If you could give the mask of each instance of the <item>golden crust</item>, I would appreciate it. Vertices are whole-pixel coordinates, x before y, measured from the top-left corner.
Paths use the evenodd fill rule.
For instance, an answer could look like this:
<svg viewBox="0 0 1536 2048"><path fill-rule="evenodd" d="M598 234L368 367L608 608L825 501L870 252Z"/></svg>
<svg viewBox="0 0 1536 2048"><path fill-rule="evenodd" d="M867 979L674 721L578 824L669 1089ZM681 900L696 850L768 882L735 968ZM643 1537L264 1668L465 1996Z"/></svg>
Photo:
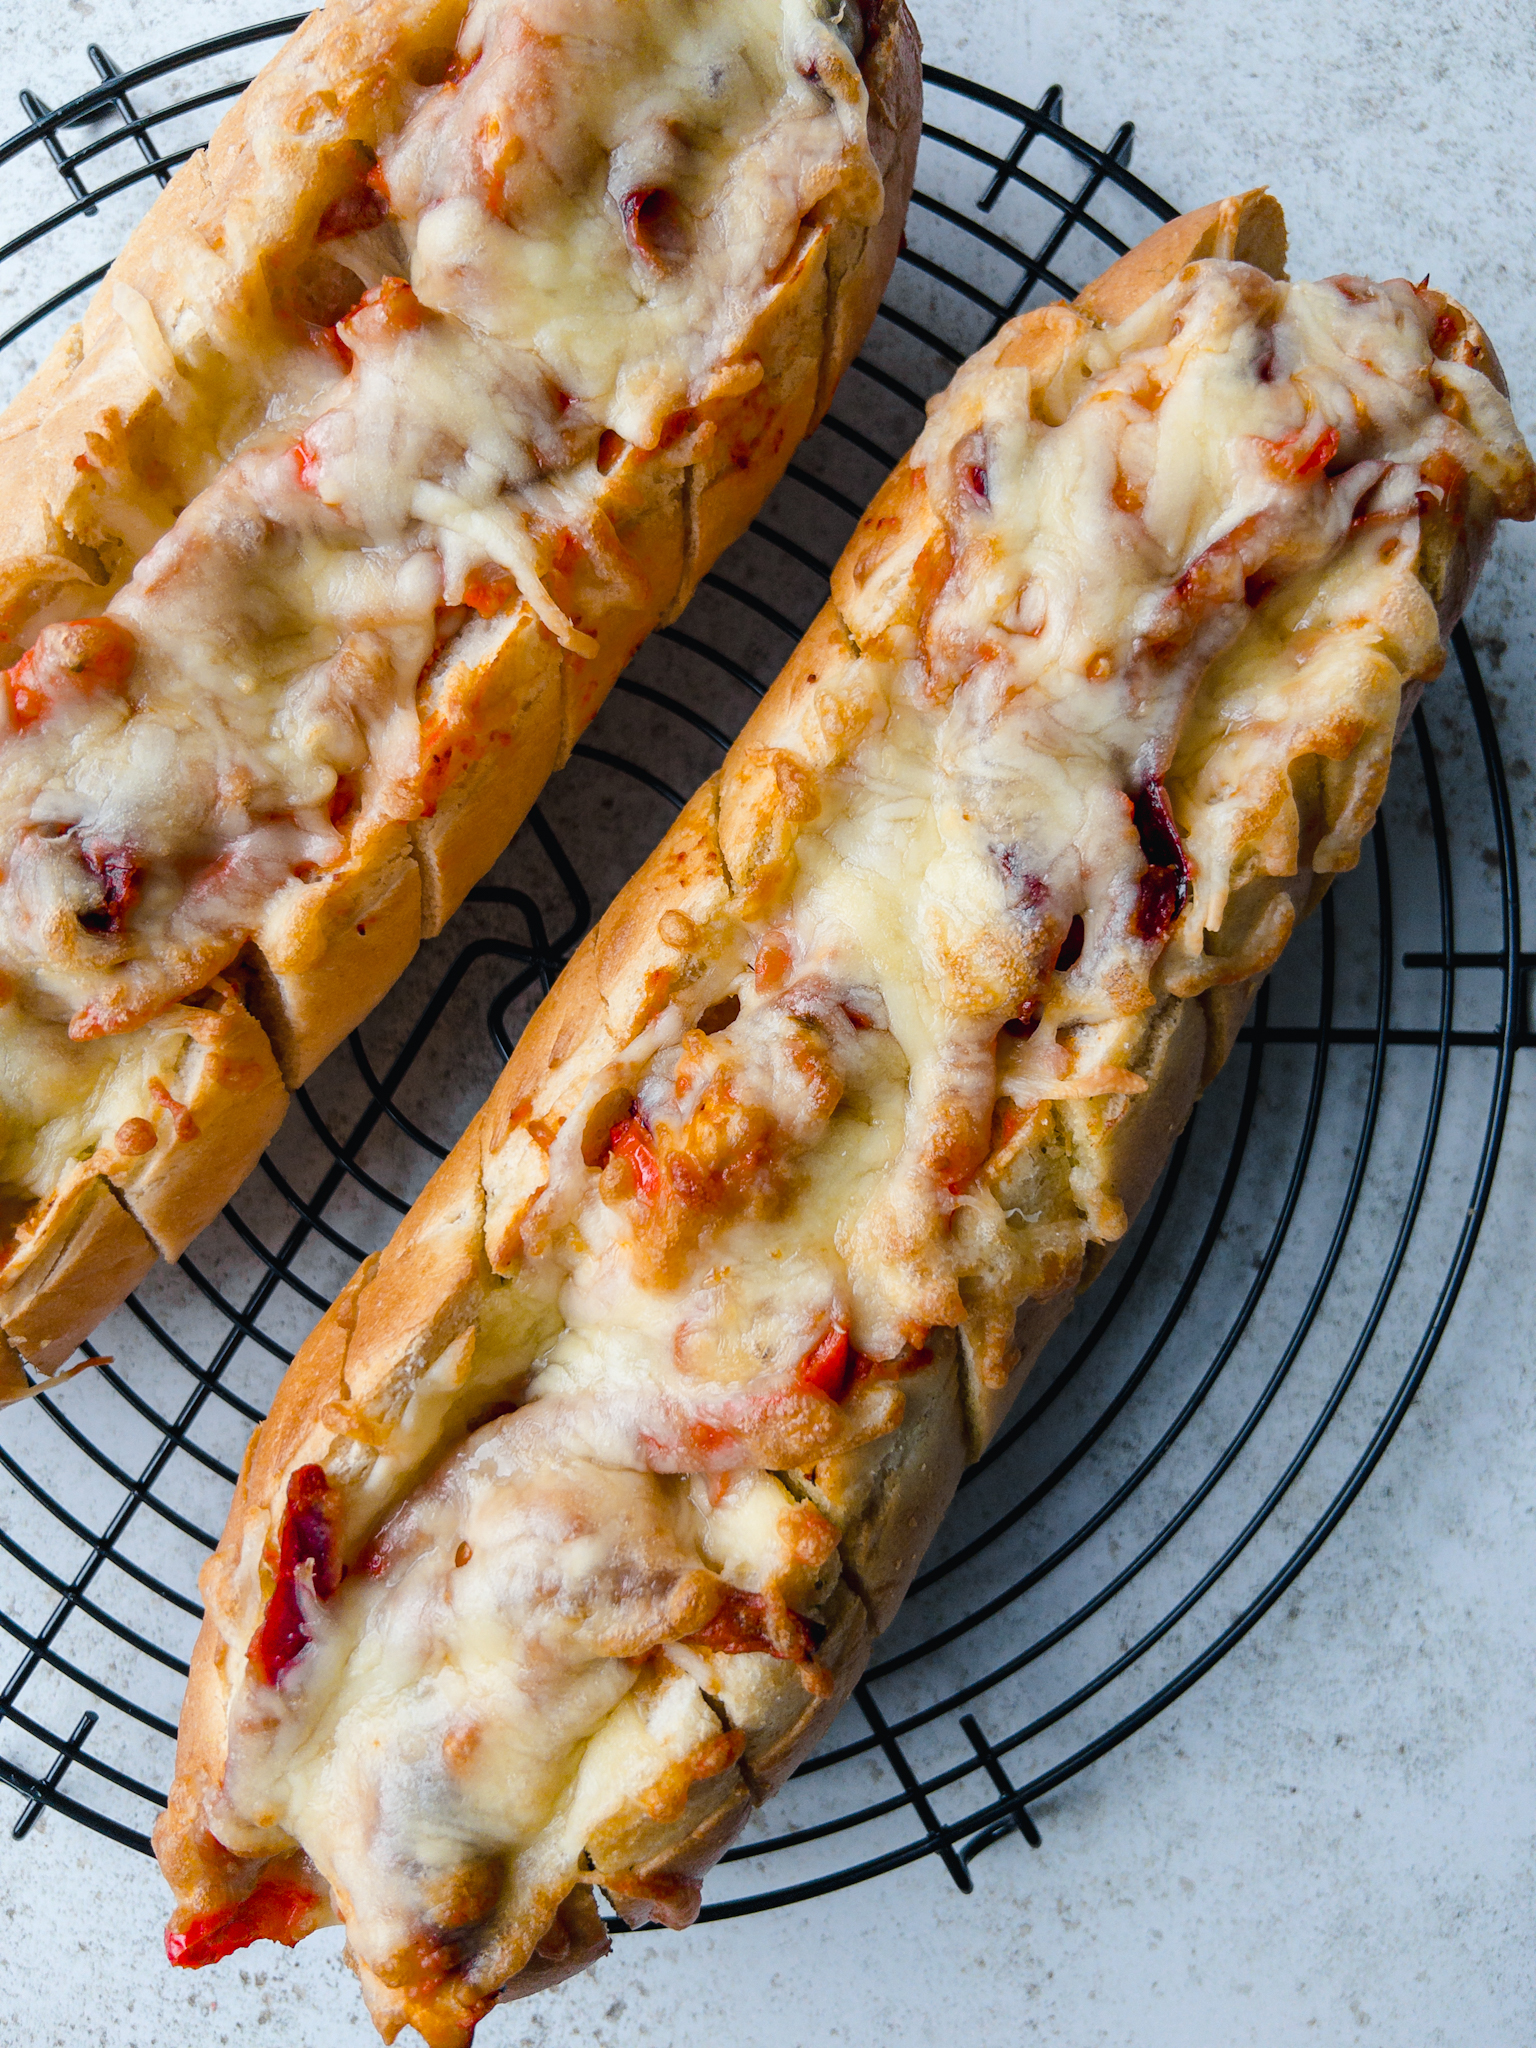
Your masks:
<svg viewBox="0 0 1536 2048"><path fill-rule="evenodd" d="M118 1091L118 1102L134 1109L89 1157L79 1159L22 1221L0 1276L0 1320L27 1362L47 1373L58 1370L75 1344L144 1277L156 1253L173 1260L224 1205L281 1122L289 1100L268 1041L231 983L220 979L198 1004L177 1006L148 1041L149 1063L135 1092ZM26 1391L25 1384L0 1375L0 1403ZM111 1191L104 1203L92 1190Z"/></svg>
<svg viewBox="0 0 1536 2048"><path fill-rule="evenodd" d="M880 223L869 231L847 227L834 194L805 229L733 365L722 365L721 396L696 408L683 466L662 451L626 448L607 476L592 522L611 542L607 559L578 563L558 597L599 644L591 657L564 654L527 608L467 628L422 683L422 815L355 831L341 867L283 892L240 968L247 997L271 1050L250 1055L294 1089L357 1026L504 848L643 638L685 605L704 572L753 517L821 409L873 316L893 265L916 155L920 93L916 31L899 0L881 0L865 48L871 150L886 182ZM0 559L0 662L15 659L27 621L98 612L218 464L218 451L258 421L282 371L281 316L268 288L285 251L308 246L322 210L355 173L357 144L373 146L398 118L404 89L452 51L466 0L330 0L271 62L137 228L87 310L0 421L0 486L8 506L8 541ZM211 1145L183 1146L172 1174L165 1147L145 1165L111 1175L156 1243L175 1256L249 1171L282 1114L266 1076L258 1106L239 1090L220 1100L212 1062L205 1061L195 1123L220 1133L215 1172ZM25 1323L35 1365L117 1303L140 1265L122 1254L123 1228L73 1237L66 1264L48 1254L63 1217L52 1197L13 1259L12 1286L31 1273ZM72 1307L48 1307L36 1290L42 1273L70 1287ZM111 1278L86 1271L90 1245L109 1255Z"/></svg>
<svg viewBox="0 0 1536 2048"><path fill-rule="evenodd" d="M494 648L481 659L456 659L447 683L437 692L431 724L422 739L428 776L427 809L409 828L421 887L420 924L425 937L437 934L486 870L486 848L506 846L522 822L534 796L565 756L565 683L561 652L524 602L508 619L499 622ZM657 508L653 541L658 555L681 554L681 503Z"/></svg>
<svg viewBox="0 0 1536 2048"><path fill-rule="evenodd" d="M960 1363L952 1333L938 1332L933 1363L901 1380L905 1402L902 1421L891 1434L822 1462L802 1478L808 1495L839 1531L844 1578L864 1604L875 1635L889 1627L953 1497L969 1447Z"/></svg>
<svg viewBox="0 0 1536 2048"><path fill-rule="evenodd" d="M43 1372L56 1373L96 1324L145 1278L158 1256L154 1244L115 1196L107 1179L85 1166L60 1185L40 1215L30 1219L0 1275L0 1327L20 1355Z"/></svg>
<svg viewBox="0 0 1536 2048"><path fill-rule="evenodd" d="M879 221L869 230L854 230L834 220L828 258L831 312L814 418L819 421L870 327L896 262L914 180L921 129L922 86L920 37L904 0L877 0L870 13L866 54L861 64L869 97L868 140L886 195Z"/></svg>
<svg viewBox="0 0 1536 2048"><path fill-rule="evenodd" d="M21 1356L7 1337L0 1333L0 1402L22 1398L32 1389Z"/></svg>
<svg viewBox="0 0 1536 2048"><path fill-rule="evenodd" d="M422 930L422 884L407 824L391 820L372 832L344 866L285 896L249 951L257 973L252 989L287 1085L296 1089L369 1013L414 957Z"/></svg>
<svg viewBox="0 0 1536 2048"><path fill-rule="evenodd" d="M158 1139L154 1149L130 1161L118 1155L109 1171L112 1182L165 1259L175 1259L226 1203L244 1178L248 1162L265 1148L286 1114L288 1097L268 1040L229 982L219 981L205 1004L187 1012L194 1033L174 1085L175 1109L158 1106L152 1124Z"/></svg>
<svg viewBox="0 0 1536 2048"><path fill-rule="evenodd" d="M876 496L833 575L833 598L712 778L586 940L533 1020L477 1121L416 1206L396 1242L322 1323L285 1382L205 1585L211 1602L237 1603L236 1562L261 1537L292 1466L336 1447L338 1383L351 1429L364 1405L381 1421L429 1366L467 1342L477 1306L537 1235L552 1142L579 1102L599 1101L582 1147L600 1146L622 1104L599 1099L603 1074L677 993L719 969L741 942L742 921L785 886L798 824L816 813L816 781L858 738L861 709L822 685L872 643L899 650L945 570L937 521L906 463ZM809 1696L791 1667L762 1654L712 1655L707 1689L742 1742L736 1769L754 1799L771 1796L815 1744L865 1668L874 1630L887 1625L951 1496L963 1465L989 1443L1085 1275L1080 1253L1037 1298L1024 1301L1003 1351L978 1353L970 1331L939 1334L932 1363L909 1377L904 1417L892 1433L798 1476L802 1490L838 1530L841 1576L819 1606L821 1686ZM1146 1089L1058 1106L1061 1128L1082 1173L1119 1197L1122 1232L1152 1191L1196 1099L1229 1052L1262 972L1186 995L1166 994L1155 1011L1125 1023L1124 1054ZM1087 320L1126 314L1201 253L1235 253L1279 271L1284 227L1268 194L1250 194L1170 224L1083 294L1077 309L1045 308L1006 329L998 346L1041 368ZM205 1635L194 1660L174 1801L156 1836L162 1863L184 1902L210 1880L193 1833L222 1775L225 1693L219 1653ZM653 1842L643 1874L693 1880L718 1855L745 1811L733 1776L693 1789L676 1840ZM552 1955L528 1961L505 1988L510 1997L552 1981L543 1966L599 1946L562 1932L569 1905L550 1910ZM642 1839L648 1823L640 1807L608 1825Z"/></svg>
<svg viewBox="0 0 1536 2048"><path fill-rule="evenodd" d="M546 1935L527 1962L499 1992L497 2003L512 2002L551 1988L581 1972L608 1952L611 1944L589 1887L578 1884L560 1905Z"/></svg>
<svg viewBox="0 0 1536 2048"><path fill-rule="evenodd" d="M761 1802L775 1796L798 1767L818 1746L864 1673L873 1645L873 1632L862 1604L840 1588L824 1611L828 1631L818 1649L818 1661L831 1676L832 1684L823 1696L808 1696L782 1676L777 1683L782 1719L766 1717L744 1757L743 1767L749 1774L756 1798Z"/></svg>
<svg viewBox="0 0 1536 2048"><path fill-rule="evenodd" d="M1285 278L1287 239L1282 207L1266 189L1257 188L1176 218L1157 230L1081 292L1073 304L1108 326L1130 315L1191 262L1212 257L1248 263L1276 278Z"/></svg>
<svg viewBox="0 0 1536 2048"><path fill-rule="evenodd" d="M708 566L745 527L766 494L758 481L766 471L777 477L813 423L828 324L827 229L811 225L793 250L743 354L761 362L762 380L705 424L688 478L688 562Z"/></svg>

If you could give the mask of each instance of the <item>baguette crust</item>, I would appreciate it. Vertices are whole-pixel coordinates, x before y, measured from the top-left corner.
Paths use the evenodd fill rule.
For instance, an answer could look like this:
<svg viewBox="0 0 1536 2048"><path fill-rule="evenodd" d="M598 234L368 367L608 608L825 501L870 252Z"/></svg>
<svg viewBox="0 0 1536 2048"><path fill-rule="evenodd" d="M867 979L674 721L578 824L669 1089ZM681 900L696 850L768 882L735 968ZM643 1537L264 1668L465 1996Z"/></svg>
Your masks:
<svg viewBox="0 0 1536 2048"><path fill-rule="evenodd" d="M855 227L845 219L831 218L827 264L830 300L826 339L812 423L819 423L872 324L897 261L916 170L922 111L921 43L903 0L870 0L866 8L866 42L862 66L869 97L869 144L885 192L895 195L896 204L887 203L872 227Z"/></svg>
<svg viewBox="0 0 1536 2048"><path fill-rule="evenodd" d="M1075 306L1107 326L1128 317L1191 262L1211 258L1248 263L1277 279L1286 277L1287 235L1282 208L1266 189L1255 188L1167 222L1090 284L1075 300Z"/></svg>
<svg viewBox="0 0 1536 2048"><path fill-rule="evenodd" d="M185 1022L192 1034L173 1089L181 1107L157 1105L158 1143L130 1165L116 1162L109 1178L165 1259L175 1260L226 1202L244 1178L246 1163L269 1143L286 1113L287 1095L268 1041L229 983L219 981L205 1004L189 1010Z"/></svg>
<svg viewBox="0 0 1536 2048"><path fill-rule="evenodd" d="M200 1004L177 1007L137 1048L140 1065L103 1083L110 1111L102 1141L89 1156L66 1167L51 1198L27 1216L0 1271L0 1328L21 1357L47 1373L57 1372L91 1331L146 1275L159 1255L174 1260L220 1209L244 1177L247 1160L264 1149L285 1115L288 1098L267 1040L230 983L219 980ZM29 1390L24 1377L11 1376L0 1387L0 1397L16 1398Z"/></svg>
<svg viewBox="0 0 1536 2048"><path fill-rule="evenodd" d="M100 1319L144 1279L158 1257L153 1242L114 1197L111 1186L101 1175L84 1171L62 1185L19 1242L3 1275L0 1309L8 1341L25 1359L47 1372L57 1371Z"/></svg>
<svg viewBox="0 0 1536 2048"><path fill-rule="evenodd" d="M493 617L470 621L444 648L419 684L420 770L405 797L365 797L338 865L277 895L237 968L251 1026L265 1035L263 1061L291 1091L356 1027L506 845L644 637L682 609L713 560L747 525L824 407L871 320L894 263L917 152L920 94L917 35L901 0L881 0L869 13L862 59L870 171L825 193L708 391L655 449L622 442L590 510L591 548L550 579L551 598L582 628L586 653L563 647L524 597ZM286 278L359 174L453 57L468 0L331 0L269 64L136 230L79 324L65 334L34 381L0 419L0 481L12 513L0 565L0 662L12 662L46 621L94 617L123 589L138 560L278 404L295 377ZM120 1224L100 1279L89 1274L87 1242L108 1250L99 1230L61 1264L50 1251L63 1184L38 1190L12 1260L25 1311L0 1292L0 1322L34 1366L51 1371L64 1354L40 1329L86 1332L142 1273L122 1248L140 1239ZM199 1122L220 1128L219 1166L200 1202L191 1175L169 1211L143 1173L110 1176L150 1241L179 1250L248 1172L279 1118L277 1097L216 1103L205 1087ZM142 1027L124 1034L125 1062L145 1059ZM68 1282L71 1302L47 1306L38 1290Z"/></svg>
<svg viewBox="0 0 1536 2048"><path fill-rule="evenodd" d="M802 1479L807 1492L838 1529L844 1577L867 1611L872 1631L878 1635L890 1626L952 1500L974 1439L965 1408L965 1381L956 1345L949 1332L940 1332L933 1363L902 1381L905 1404L901 1425L889 1435L819 1463ZM797 1749L784 1777L811 1746Z"/></svg>
<svg viewBox="0 0 1536 2048"><path fill-rule="evenodd" d="M585 941L533 1020L482 1111L387 1248L322 1321L280 1390L203 1583L210 1618L194 1658L172 1802L155 1838L184 1926L229 1880L199 1844L221 1807L231 1701L264 1598L252 1560L272 1544L285 1486L299 1466L321 1465L337 1488L341 1554L348 1557L479 1413L473 1355L517 1352L496 1321L516 1293L498 1282L538 1256L560 1224L560 1177L577 1158L590 1170L606 1157L667 1016L703 1016L739 975L745 923L760 931L784 900L825 789L877 715L854 681L871 650L898 659L923 647L937 592L955 571L948 534L920 468L907 460L876 496L837 568L830 602L711 779ZM1322 758L1340 768L1297 778L1291 814L1300 855L1284 886L1238 906L1207 966L1168 943L1158 985L1104 1023L1092 1083L1033 1103L1016 1136L995 1132L979 1180L1004 1212L1032 1213L1053 1174L1089 1220L1060 1254L975 1291L887 1380L837 1396L849 1426L791 1469L792 1492L829 1527L837 1559L803 1596L823 1631L809 1695L788 1659L692 1635L679 1648L731 1740L690 1751L686 1786L658 1818L617 1770L584 1866L553 1886L562 1901L590 1882L675 1924L697 1905L697 1878L744 1818L743 1795L769 1797L807 1754L863 1671L874 1633L890 1623L963 1468L994 1437L1031 1366L1095 1264L1148 1198L1200 1091L1219 1069L1298 909L1319 897L1369 824L1384 771L1362 726ZM989 353L992 366L1025 372L1045 406L1072 348L1108 318L1129 318L1204 255L1281 272L1284 227L1268 194L1252 193L1168 225L1068 308L1050 307L1011 323ZM1531 515L1528 458L1502 502L1473 490L1424 510L1419 608L1453 612L1498 512ZM568 1930L552 1894L524 1902L549 1928L549 1957L528 1932L503 1996L543 1987L549 1965L596 1946ZM385 2031L408 2018L432 2039L467 2040L475 2012L442 2016L364 1976L372 2008ZM1424 664L1423 619L1411 604L1380 619L1383 642ZM377 1484L379 1446L389 1450L388 1486ZM589 1751L577 1791L598 1774Z"/></svg>
<svg viewBox="0 0 1536 2048"><path fill-rule="evenodd" d="M296 1089L372 1010L413 958L420 942L423 924L423 877L413 853L411 827L403 821L389 821L370 834L346 865L282 905L248 953L254 972L250 990L288 1087Z"/></svg>

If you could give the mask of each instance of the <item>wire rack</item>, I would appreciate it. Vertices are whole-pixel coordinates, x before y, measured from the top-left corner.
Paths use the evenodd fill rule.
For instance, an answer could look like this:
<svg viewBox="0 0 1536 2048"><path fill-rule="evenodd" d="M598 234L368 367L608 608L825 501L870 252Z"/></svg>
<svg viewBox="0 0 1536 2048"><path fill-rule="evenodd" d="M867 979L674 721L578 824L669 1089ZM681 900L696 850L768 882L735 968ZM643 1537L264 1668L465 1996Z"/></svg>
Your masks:
<svg viewBox="0 0 1536 2048"><path fill-rule="evenodd" d="M1220 1081L1199 1107L1138 1227L1047 1354L1012 1425L972 1471L903 1612L827 1742L717 1872L705 1918L735 1915L828 1891L932 1855L965 1892L980 1852L1011 1835L1038 1847L1035 1807L1184 1693L1272 1608L1337 1525L1373 1471L1428 1367L1466 1273L1496 1168L1517 1049L1530 1044L1510 806L1494 727L1470 640L1458 631L1452 663L1411 728L1366 857L1290 947ZM177 1268L162 1268L95 1339L116 1361L32 1402L0 1424L0 1627L15 1656L0 1682L0 1781L15 1795L18 1838L46 1806L141 1851L169 1778L176 1707L198 1618L195 1573L220 1527L243 1445L296 1345L363 1253L381 1244L489 1087L519 1028L578 938L718 756L823 600L828 568L867 498L920 426L923 401L1007 316L1041 299L1072 292L1173 209L1130 173L1131 125L1099 148L1065 129L1058 87L1031 108L932 68L919 180L900 266L865 353L751 534L724 558L680 623L649 642L506 856L362 1030L302 1091L259 1172ZM190 154L259 51L298 23L292 16L121 72L92 45L99 86L55 111L25 91L26 127L0 148L11 203L34 222L0 250L0 373L19 383L104 269L152 187Z"/></svg>

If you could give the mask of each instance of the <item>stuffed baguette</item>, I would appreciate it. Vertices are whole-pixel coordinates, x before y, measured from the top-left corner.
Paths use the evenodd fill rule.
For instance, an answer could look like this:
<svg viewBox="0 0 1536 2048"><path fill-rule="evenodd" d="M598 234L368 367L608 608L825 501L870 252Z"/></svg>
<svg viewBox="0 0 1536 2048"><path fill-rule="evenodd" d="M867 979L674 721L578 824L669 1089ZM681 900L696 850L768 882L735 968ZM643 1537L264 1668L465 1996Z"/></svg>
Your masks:
<svg viewBox="0 0 1536 2048"><path fill-rule="evenodd" d="M0 1365L15 1392L26 1385L10 1349L50 1371L161 1255L176 1257L249 1171L299 1081L356 1025L497 856L643 636L682 608L714 556L742 531L823 409L872 316L893 264L915 159L920 91L916 37L900 0L728 0L331 0L276 58L140 225L90 307L0 423L0 681Z"/></svg>
<svg viewBox="0 0 1536 2048"><path fill-rule="evenodd" d="M1497 518L1536 513L1536 480L1481 329L1427 286L1284 282L1280 209L1257 193L1169 225L1080 298L1017 319L960 372L844 551L828 605L726 759L572 960L469 1130L380 1258L367 1262L300 1354L249 1454L205 1591L170 1805L155 1842L176 1899L167 1952L190 1965L339 1918L377 2025L459 2048L493 2000L554 1982L604 1946L593 1886L630 1919L689 1920L704 1871L827 1725L901 1598L967 1459L987 1443L1085 1272L1123 1234L1294 922L1356 858L1381 796L1392 746L1471 584Z"/></svg>

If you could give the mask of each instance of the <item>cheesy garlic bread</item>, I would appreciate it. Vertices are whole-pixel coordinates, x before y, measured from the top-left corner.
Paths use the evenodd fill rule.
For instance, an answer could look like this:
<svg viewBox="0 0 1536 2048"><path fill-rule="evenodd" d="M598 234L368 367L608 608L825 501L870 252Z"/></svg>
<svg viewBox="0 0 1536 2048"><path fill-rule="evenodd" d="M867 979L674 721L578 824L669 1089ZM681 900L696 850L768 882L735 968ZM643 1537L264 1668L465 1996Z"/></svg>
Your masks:
<svg viewBox="0 0 1536 2048"><path fill-rule="evenodd" d="M1284 280L1280 209L1254 192L1168 225L1081 296L1011 321L931 405L926 431L867 511L834 573L830 601L726 758L588 939L535 1017L491 1097L382 1255L366 1263L300 1353L248 1455L222 1543L202 1578L206 1606L157 1853L176 1896L167 1952L185 1966L341 1919L369 2008L386 2039L408 2023L434 2048L461 2048L491 2004L579 1969L605 1945L594 1889L627 1918L687 1924L708 1866L826 1728L900 1600L967 1461L991 1439L1048 1333L1142 1202L1295 922L1359 856L1401 731L1500 518L1536 514L1536 478L1481 328L1427 284Z"/></svg>

